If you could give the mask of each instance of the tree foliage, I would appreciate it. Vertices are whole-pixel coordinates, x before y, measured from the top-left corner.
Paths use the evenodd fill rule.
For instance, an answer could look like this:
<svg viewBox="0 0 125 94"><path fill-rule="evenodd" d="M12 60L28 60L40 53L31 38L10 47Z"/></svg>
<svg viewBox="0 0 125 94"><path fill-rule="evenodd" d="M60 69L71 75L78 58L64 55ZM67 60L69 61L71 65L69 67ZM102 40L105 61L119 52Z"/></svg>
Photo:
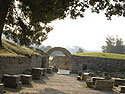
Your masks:
<svg viewBox="0 0 125 94"><path fill-rule="evenodd" d="M124 46L123 42L121 38L118 38L118 35L115 39L113 36L108 36L106 39L106 44L107 45L103 46L102 47L103 52L111 53L124 54L125 52L125 44Z"/></svg>
<svg viewBox="0 0 125 94"><path fill-rule="evenodd" d="M75 19L78 17L84 17L84 14L85 10L89 8L94 12L98 13L104 10L105 16L106 14L107 19L111 19L112 15L125 16L125 1L123 0L0 0L0 39L3 32L8 39L11 39L21 45L27 45L27 46L35 43L36 44L38 45L47 38L48 33L53 29L53 27L48 25L48 23L52 23L50 22L57 19L63 19L69 15L71 17L69 18ZM0 42L0 46L2 46L1 43L1 39ZM2 31L5 29L5 32Z"/></svg>
<svg viewBox="0 0 125 94"><path fill-rule="evenodd" d="M84 49L80 47L79 47L76 53L84 53Z"/></svg>

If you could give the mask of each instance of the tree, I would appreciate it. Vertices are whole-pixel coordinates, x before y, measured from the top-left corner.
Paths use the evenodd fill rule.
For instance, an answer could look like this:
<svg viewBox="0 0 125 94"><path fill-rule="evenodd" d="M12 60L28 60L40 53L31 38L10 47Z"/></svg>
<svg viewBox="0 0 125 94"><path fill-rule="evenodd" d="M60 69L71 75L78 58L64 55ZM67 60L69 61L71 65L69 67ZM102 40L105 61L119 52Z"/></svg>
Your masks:
<svg viewBox="0 0 125 94"><path fill-rule="evenodd" d="M124 0L114 0L110 2L110 0L0 0L0 46L2 46L2 42L1 39L2 33L4 33L7 38L12 40L21 45L25 45L28 46L34 43L38 45L47 38L47 34L51 31L53 27L47 25L52 21L58 19L63 19L69 15L72 19L75 19L80 16L80 17L84 17L84 13L86 9L91 8L92 12L94 12L98 13L103 10L105 14L108 19L111 19L111 16L116 15L121 16L125 16L125 7ZM5 32L3 32L3 28L4 30L5 28Z"/></svg>
<svg viewBox="0 0 125 94"><path fill-rule="evenodd" d="M123 42L121 38L118 38L118 35L115 39L113 36L108 36L106 39L106 44L107 45L103 46L102 47L103 52L111 53L124 54L125 52L125 45L123 45Z"/></svg>
<svg viewBox="0 0 125 94"><path fill-rule="evenodd" d="M76 53L84 53L84 49L83 49L80 47L79 47Z"/></svg>

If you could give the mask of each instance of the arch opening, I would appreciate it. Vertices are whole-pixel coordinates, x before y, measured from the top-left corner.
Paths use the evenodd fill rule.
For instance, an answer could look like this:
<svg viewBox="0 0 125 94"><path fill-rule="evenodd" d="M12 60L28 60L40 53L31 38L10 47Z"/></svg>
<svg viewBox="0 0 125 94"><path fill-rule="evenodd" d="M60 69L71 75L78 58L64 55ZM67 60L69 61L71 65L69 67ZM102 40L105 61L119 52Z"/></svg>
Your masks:
<svg viewBox="0 0 125 94"><path fill-rule="evenodd" d="M66 49L61 47L57 47L53 48L47 51L48 61L47 63L49 63L47 64L49 68L49 65L52 66L54 66L60 69L64 69L71 70L71 56L72 56L70 52ZM49 61L49 59L52 55L54 53L59 53L56 55Z"/></svg>

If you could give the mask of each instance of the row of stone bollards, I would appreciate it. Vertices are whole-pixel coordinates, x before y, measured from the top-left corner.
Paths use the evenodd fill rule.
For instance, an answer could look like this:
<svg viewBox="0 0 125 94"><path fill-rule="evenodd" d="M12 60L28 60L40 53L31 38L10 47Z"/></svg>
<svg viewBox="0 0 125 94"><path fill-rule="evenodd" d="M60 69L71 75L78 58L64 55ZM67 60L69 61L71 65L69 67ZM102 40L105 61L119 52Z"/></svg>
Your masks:
<svg viewBox="0 0 125 94"><path fill-rule="evenodd" d="M46 76L46 73L52 73L52 68L32 68L30 76L29 74L24 74L14 75L4 74L1 81L3 83L0 83L0 94L2 94L6 91L4 91L4 87L17 89L20 90L22 89L22 85L31 85L31 81L34 80L40 80L41 76Z"/></svg>
<svg viewBox="0 0 125 94"><path fill-rule="evenodd" d="M109 76L105 74L101 77L95 77L93 74L89 73L85 73L84 72L80 73L77 77L77 80L84 80L86 85L88 88L92 88L100 90L113 90L113 89L119 92L124 93L125 93L125 79L117 78L109 77Z"/></svg>

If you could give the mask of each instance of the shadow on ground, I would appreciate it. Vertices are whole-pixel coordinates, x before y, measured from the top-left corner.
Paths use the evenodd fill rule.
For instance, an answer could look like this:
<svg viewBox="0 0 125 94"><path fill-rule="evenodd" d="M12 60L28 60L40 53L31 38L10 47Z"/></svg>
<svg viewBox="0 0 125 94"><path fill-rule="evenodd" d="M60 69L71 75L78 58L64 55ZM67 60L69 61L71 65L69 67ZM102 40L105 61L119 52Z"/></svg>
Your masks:
<svg viewBox="0 0 125 94"><path fill-rule="evenodd" d="M40 94L67 94L63 92L52 88L46 88L42 91L40 91Z"/></svg>

